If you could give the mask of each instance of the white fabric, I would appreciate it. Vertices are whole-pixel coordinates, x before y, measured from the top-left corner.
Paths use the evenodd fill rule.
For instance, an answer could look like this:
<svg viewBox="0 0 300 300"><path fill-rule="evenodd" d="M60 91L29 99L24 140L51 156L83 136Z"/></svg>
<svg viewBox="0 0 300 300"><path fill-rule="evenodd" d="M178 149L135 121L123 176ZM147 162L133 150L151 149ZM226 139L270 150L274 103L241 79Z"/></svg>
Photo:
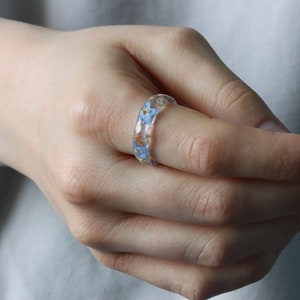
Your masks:
<svg viewBox="0 0 300 300"><path fill-rule="evenodd" d="M57 29L75 29L90 26L113 24L145 24L182 25L194 27L204 35L227 65L259 93L281 120L294 132L300 132L300 103L299 99L300 61L299 49L300 43L300 1L270 0L235 1L231 0L207 1L181 0L124 1L70 0L27 1L26 7L21 0L3 0L0 4L0 15L38 22ZM115 299L146 300L154 299L175 300L181 297L156 288L131 277L108 269L98 264L86 248L75 242L62 222L33 183L26 179L11 174L3 167L0 171L1 180L0 263L0 299L8 300L70 299L74 300ZM219 296L214 299L221 300L235 300L239 299L256 300L295 300L300 299L299 277L300 261L298 250L300 246L300 238L295 238L291 245L285 251L269 275L261 281L240 290ZM39 17L33 16L39 13Z"/></svg>

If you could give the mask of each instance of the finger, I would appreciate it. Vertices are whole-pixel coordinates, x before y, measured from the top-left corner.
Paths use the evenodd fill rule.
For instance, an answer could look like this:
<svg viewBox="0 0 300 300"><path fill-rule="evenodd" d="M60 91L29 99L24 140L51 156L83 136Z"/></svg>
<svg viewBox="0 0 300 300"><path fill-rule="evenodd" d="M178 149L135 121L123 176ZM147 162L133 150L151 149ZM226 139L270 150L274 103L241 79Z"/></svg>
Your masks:
<svg viewBox="0 0 300 300"><path fill-rule="evenodd" d="M169 105L168 109L164 110L156 121L154 132L152 155L154 159L168 166L190 173L207 176L221 176L255 178L274 180L298 180L300 176L300 157L297 152L300 147L300 138L291 134L275 134L245 126L238 126L221 120L211 119L200 113L185 107L177 105ZM138 113L143 104L155 88L138 70L133 61L121 71L107 71L101 76L106 79L98 84L94 97L89 96L74 104L72 115L77 127L87 135L96 136L118 151L132 154L132 137ZM136 68L135 74L130 68Z"/></svg>
<svg viewBox="0 0 300 300"><path fill-rule="evenodd" d="M83 244L95 249L113 252L122 252L140 254L164 259L216 267L245 259L252 256L260 254L274 248L293 237L299 228L299 222L296 217L276 220L247 226L222 228L181 224L140 215L122 214L111 212L98 211L91 208L81 208L77 213L75 208L71 208L72 213L67 220L68 225L76 239Z"/></svg>
<svg viewBox="0 0 300 300"><path fill-rule="evenodd" d="M101 253L92 249L93 255L103 264L113 269L129 274L159 287L181 295L189 299L196 300L207 299L216 295L234 290L259 280L265 276L270 270L280 253L276 250L269 253L258 256L236 264L220 268L210 268L200 267L193 265L182 264L134 254L118 253L119 254Z"/></svg>
<svg viewBox="0 0 300 300"><path fill-rule="evenodd" d="M281 133L276 134L246 126L242 126L215 119L211 119L200 113L185 107L177 105L169 105L167 109L162 112L156 122L153 135L152 150L152 157L159 162L170 167L190 173L205 176L214 176L231 177L252 178L272 180L300 180L300 158L299 154L300 144L300 139L297 135ZM137 106L140 101L129 101L127 107L132 106L128 110L122 125L118 114L114 113L114 117L110 118L111 131L110 140L112 145L119 151L132 154L132 129L136 119L133 115L132 108ZM116 111L124 111L125 107L119 106ZM142 92L139 99L144 98Z"/></svg>
<svg viewBox="0 0 300 300"><path fill-rule="evenodd" d="M223 225L228 224L244 224L296 215L300 210L299 196L300 192L300 186L296 183L286 183L279 185L275 182L248 181L242 180L219 180L194 176L185 173L175 172L167 168L147 168L130 162L124 164L115 170L115 173L126 174L126 178L114 174L118 184L114 183L113 187L107 189L107 194L101 198L101 202L113 209L127 212L147 215L186 223ZM101 193L96 190L94 195Z"/></svg>
<svg viewBox="0 0 300 300"><path fill-rule="evenodd" d="M124 31L123 38L123 47L147 70L161 83L167 93L172 94L183 104L210 116L246 125L255 126L260 126L278 131L283 131L286 129L273 114L260 97L224 65L204 38L197 32L191 29L171 27L144 27L142 28L132 27L129 34Z"/></svg>
<svg viewBox="0 0 300 300"><path fill-rule="evenodd" d="M113 182L103 179L102 170L104 165L93 164L89 170L90 175L95 173L94 180L86 180L88 187L83 184L80 190L72 188L73 196L71 200L77 204L93 203L100 207L108 208L122 212L141 214L185 223L196 224L226 225L251 223L294 215L300 212L300 205L299 201L300 187L298 183L283 183L249 180L213 179L192 175L161 166L156 168L146 168L138 162L124 157L125 161L120 161L120 155L114 166L112 162L107 162L105 178L114 178ZM85 177L81 175L81 181Z"/></svg>
<svg viewBox="0 0 300 300"><path fill-rule="evenodd" d="M197 112L181 106L175 106L173 105L163 112L163 116L156 121L154 147L153 145L152 155L156 160L168 166L184 171L205 176L217 176L255 178L273 180L298 180L300 177L300 159L298 154L300 147L300 137L290 134L277 134L245 126L239 126L215 119L210 119Z"/></svg>

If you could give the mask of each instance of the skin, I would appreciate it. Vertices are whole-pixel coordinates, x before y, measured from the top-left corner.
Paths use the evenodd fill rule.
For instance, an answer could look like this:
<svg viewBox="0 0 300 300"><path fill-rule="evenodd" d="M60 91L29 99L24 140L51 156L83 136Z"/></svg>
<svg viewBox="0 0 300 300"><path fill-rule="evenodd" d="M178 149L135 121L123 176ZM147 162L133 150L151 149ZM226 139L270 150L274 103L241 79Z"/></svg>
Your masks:
<svg viewBox="0 0 300 300"><path fill-rule="evenodd" d="M0 121L0 161L31 178L39 187L66 223L75 239L87 246L98 261L105 265L191 299L205 299L243 286L260 279L267 274L285 246L299 230L300 197L300 136L289 133L263 102L261 98L225 66L202 36L192 29L169 27L123 26L93 28L72 32L59 32L15 22L0 20L0 34L2 42L0 48L0 82L1 94ZM154 130L155 140L151 155L161 164L156 167L143 166L132 156L132 137L137 115L144 102L152 95L161 92L173 95L181 105L171 105L158 116Z"/></svg>

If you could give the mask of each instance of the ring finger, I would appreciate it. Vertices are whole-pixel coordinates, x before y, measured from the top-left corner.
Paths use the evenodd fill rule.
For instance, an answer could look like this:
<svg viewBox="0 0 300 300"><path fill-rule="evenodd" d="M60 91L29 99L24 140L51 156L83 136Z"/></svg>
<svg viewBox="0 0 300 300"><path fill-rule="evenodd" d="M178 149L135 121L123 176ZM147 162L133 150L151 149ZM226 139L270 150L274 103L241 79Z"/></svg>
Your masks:
<svg viewBox="0 0 300 300"><path fill-rule="evenodd" d="M115 154L118 155L103 163L100 158L95 160L89 167L89 172L95 175L91 178L86 174L81 175L82 184L71 193L75 196L69 199L76 204L93 203L99 207L108 208L116 211L137 214L141 214L183 223L210 225L222 225L256 223L262 221L280 218L297 214L300 210L299 198L300 192L300 186L296 183L281 183L258 180L247 180L215 178L207 178L189 174L160 165L154 168L144 166L134 159L125 155ZM88 156L94 156L94 147ZM85 177L90 178L85 181ZM114 177L114 181L109 180Z"/></svg>
<svg viewBox="0 0 300 300"><path fill-rule="evenodd" d="M242 260L246 258L266 252L292 238L299 228L299 221L297 217L292 217L249 225L230 227L217 227L182 224L141 215L119 213L112 211L97 210L93 207L77 207L71 206L69 212L67 222L76 239L80 242L92 248L104 251L133 253L176 261L185 262L207 266L218 266Z"/></svg>

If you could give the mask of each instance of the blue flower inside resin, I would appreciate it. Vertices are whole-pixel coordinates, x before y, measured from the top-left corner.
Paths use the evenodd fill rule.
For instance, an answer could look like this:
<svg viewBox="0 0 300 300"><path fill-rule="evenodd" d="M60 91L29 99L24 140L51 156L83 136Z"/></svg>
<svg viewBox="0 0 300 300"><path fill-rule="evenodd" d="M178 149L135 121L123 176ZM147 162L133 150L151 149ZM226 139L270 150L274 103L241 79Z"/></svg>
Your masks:
<svg viewBox="0 0 300 300"><path fill-rule="evenodd" d="M139 144L135 141L133 142L134 154L141 159L148 159L149 153L147 146L143 146L137 145Z"/></svg>
<svg viewBox="0 0 300 300"><path fill-rule="evenodd" d="M143 121L146 124L152 124L152 122L154 118L158 112L158 108L152 107L151 106L151 101L147 101L144 106L142 110L140 111L139 116L139 120Z"/></svg>

